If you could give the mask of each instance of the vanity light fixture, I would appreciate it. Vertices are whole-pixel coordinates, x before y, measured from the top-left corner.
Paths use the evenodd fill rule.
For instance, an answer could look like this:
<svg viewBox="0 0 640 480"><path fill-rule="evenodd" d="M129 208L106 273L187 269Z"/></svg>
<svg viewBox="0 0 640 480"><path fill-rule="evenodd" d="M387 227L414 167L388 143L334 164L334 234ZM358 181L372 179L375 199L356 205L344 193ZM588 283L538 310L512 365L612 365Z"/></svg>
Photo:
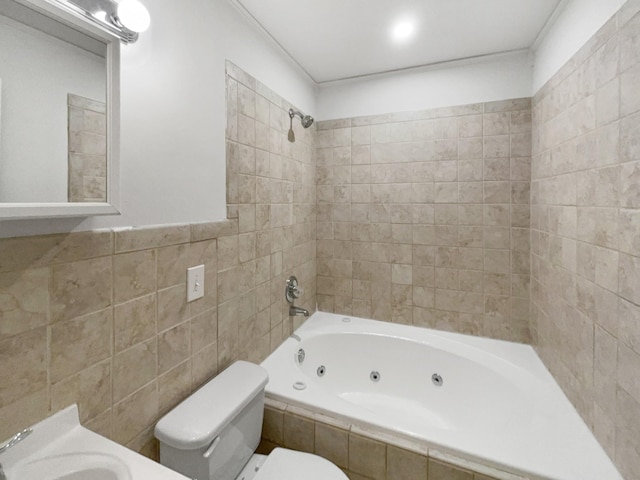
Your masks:
<svg viewBox="0 0 640 480"><path fill-rule="evenodd" d="M91 21L100 27L117 36L123 43L127 44L136 42L140 33L146 31L150 25L150 15L145 6L138 0L53 0L58 4L80 16Z"/></svg>
<svg viewBox="0 0 640 480"><path fill-rule="evenodd" d="M139 33L145 32L150 27L150 16L148 11L144 5L138 0L121 0L117 9L117 17L123 26L131 31Z"/></svg>

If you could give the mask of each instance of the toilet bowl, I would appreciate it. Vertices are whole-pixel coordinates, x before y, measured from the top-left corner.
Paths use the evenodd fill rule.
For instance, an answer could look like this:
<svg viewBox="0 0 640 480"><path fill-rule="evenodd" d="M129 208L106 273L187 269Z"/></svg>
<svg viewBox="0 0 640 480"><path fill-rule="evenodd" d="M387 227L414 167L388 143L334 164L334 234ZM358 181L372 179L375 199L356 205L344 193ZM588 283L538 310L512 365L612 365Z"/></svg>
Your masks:
<svg viewBox="0 0 640 480"><path fill-rule="evenodd" d="M283 448L275 448L268 456L256 454L252 456L252 460L248 464L236 478L236 480L291 480L295 479L318 480L347 480L347 478L338 467L329 461L319 456Z"/></svg>
<svg viewBox="0 0 640 480"><path fill-rule="evenodd" d="M268 456L254 454L260 441L264 408L264 389L268 379L266 370L259 366L248 362L238 361L232 365L185 400L162 418L155 427L155 435L160 443L160 460L162 464L194 480L299 480L303 478L309 480L348 480L346 476L336 465L317 455L276 447Z"/></svg>

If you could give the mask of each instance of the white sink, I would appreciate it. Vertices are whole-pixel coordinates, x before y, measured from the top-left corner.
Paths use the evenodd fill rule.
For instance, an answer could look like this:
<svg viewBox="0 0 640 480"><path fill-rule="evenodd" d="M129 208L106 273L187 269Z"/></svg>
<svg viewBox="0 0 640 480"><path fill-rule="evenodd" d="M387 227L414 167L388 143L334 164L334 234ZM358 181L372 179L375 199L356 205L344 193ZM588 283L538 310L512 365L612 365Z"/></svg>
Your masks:
<svg viewBox="0 0 640 480"><path fill-rule="evenodd" d="M132 480L126 464L113 455L98 453L85 452L77 453L47 456L42 458L21 463L16 465L14 472L16 479L27 480Z"/></svg>
<svg viewBox="0 0 640 480"><path fill-rule="evenodd" d="M74 405L33 426L33 432L11 448L0 454L0 463L3 467L7 480L186 480L186 477L80 426L77 407Z"/></svg>

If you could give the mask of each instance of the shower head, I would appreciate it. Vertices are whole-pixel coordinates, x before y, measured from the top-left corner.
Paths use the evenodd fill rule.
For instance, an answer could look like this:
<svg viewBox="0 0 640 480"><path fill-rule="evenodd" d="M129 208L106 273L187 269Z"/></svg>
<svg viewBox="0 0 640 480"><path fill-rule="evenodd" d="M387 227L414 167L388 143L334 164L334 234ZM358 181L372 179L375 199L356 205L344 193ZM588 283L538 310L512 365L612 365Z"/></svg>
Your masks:
<svg viewBox="0 0 640 480"><path fill-rule="evenodd" d="M301 119L301 123L304 128L306 129L310 127L313 123L314 122L314 118L313 117L308 115L304 115Z"/></svg>
<svg viewBox="0 0 640 480"><path fill-rule="evenodd" d="M302 113L298 111L294 111L293 109L289 109L289 115L292 120L294 116L298 116L300 118L302 126L306 129L310 127L313 123L315 119L311 116L302 114Z"/></svg>

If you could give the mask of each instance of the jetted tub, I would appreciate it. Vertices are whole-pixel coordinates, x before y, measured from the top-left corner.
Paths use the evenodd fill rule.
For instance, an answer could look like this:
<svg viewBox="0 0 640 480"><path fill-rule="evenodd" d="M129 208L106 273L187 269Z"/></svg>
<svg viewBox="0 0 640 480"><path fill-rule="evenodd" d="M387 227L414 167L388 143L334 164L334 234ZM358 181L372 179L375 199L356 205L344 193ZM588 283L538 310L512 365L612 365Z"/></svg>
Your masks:
<svg viewBox="0 0 640 480"><path fill-rule="evenodd" d="M346 420L353 424L370 427L421 442L431 448L532 479L557 480L623 480L620 475L531 347L520 344L320 312L316 312L261 364L270 373L266 391L269 398Z"/></svg>

